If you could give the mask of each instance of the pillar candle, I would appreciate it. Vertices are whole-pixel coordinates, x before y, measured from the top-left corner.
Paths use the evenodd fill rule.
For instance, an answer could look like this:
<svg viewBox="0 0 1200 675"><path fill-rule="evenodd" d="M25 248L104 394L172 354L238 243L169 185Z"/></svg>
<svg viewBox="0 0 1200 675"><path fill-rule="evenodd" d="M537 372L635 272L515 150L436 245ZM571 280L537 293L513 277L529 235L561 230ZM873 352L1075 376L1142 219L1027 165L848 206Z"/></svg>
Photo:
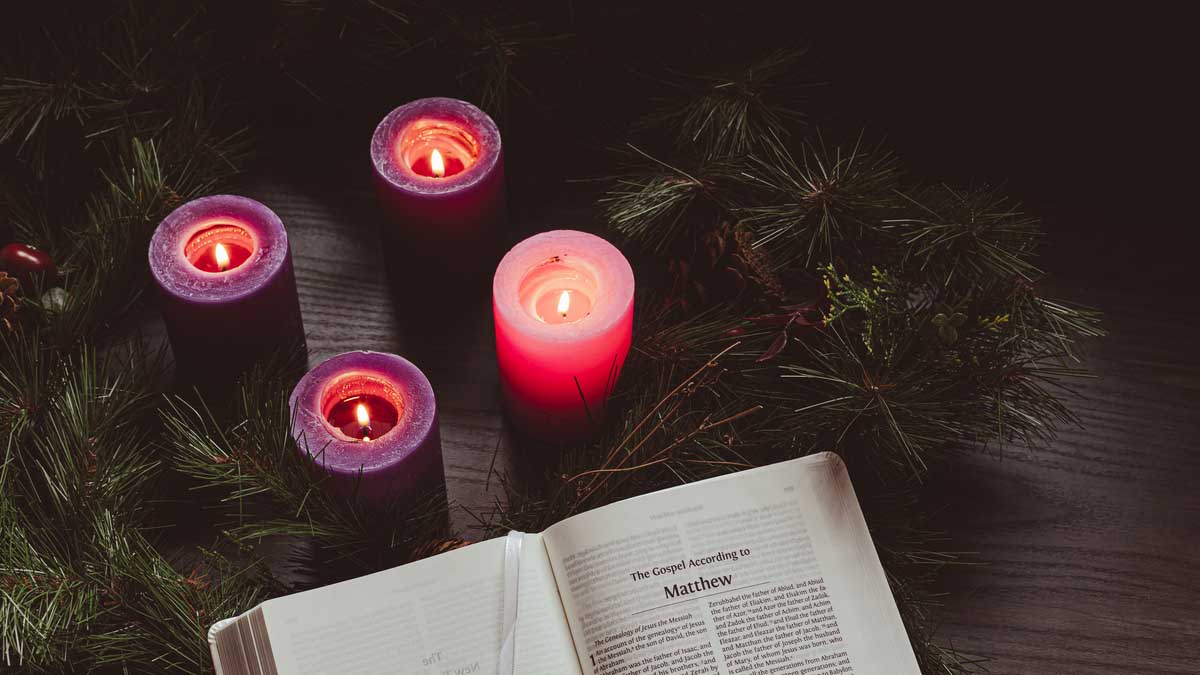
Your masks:
<svg viewBox="0 0 1200 675"><path fill-rule="evenodd" d="M371 141L371 154L379 199L390 222L385 223L383 232L389 267L394 273L417 269L408 279L421 279L424 269L453 272L459 279L488 273L498 253L498 242L507 219L502 144L498 128L486 113L466 102L448 98L427 98L413 101L393 110L378 125Z"/></svg>
<svg viewBox="0 0 1200 675"><path fill-rule="evenodd" d="M162 294L164 318L180 378L205 385L231 383L237 374L256 361L290 346L304 348L304 334L287 233L279 217L262 203L241 196L217 195L196 199L175 209L161 222L152 237L149 249L150 270Z"/></svg>
<svg viewBox="0 0 1200 675"><path fill-rule="evenodd" d="M503 257L493 279L493 302L497 358L508 411L512 422L529 435L549 440L575 440L589 435L603 419L606 406L630 347L635 286L633 273L627 260L613 245L598 236L576 231L562 230L543 233L522 241Z"/></svg>
<svg viewBox="0 0 1200 675"><path fill-rule="evenodd" d="M309 371L295 387L289 401L294 420L293 435L298 452L328 474L330 488L341 496L356 496L374 505L413 499L445 484L437 410L433 389L424 374L408 360L394 354L358 351L336 355Z"/></svg>

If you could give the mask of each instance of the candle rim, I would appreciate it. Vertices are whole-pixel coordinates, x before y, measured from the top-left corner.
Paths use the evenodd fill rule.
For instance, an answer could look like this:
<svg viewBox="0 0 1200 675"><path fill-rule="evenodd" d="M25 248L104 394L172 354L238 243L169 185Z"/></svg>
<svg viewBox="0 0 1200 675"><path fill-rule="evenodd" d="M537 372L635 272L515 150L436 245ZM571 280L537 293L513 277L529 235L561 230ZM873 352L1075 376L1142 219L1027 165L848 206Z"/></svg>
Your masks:
<svg viewBox="0 0 1200 675"><path fill-rule="evenodd" d="M593 234L575 230L552 230L532 235L514 246L502 259L493 278L493 305L496 312L519 332L546 343L572 343L605 334L621 323L634 301L635 279L629 261L610 241ZM576 321L551 324L537 319L524 309L520 301L520 285L533 268L556 255L564 258L571 256L590 258L589 263L601 278L596 280L599 288L588 315ZM543 253L537 249L549 245L560 253Z"/></svg>
<svg viewBox="0 0 1200 675"><path fill-rule="evenodd" d="M289 247L286 231L278 215L265 205L248 197L228 194L219 194L197 198L176 208L163 219L151 237L148 256L152 276L163 291L180 299L195 304L220 304L241 299L258 291L283 269L288 259ZM187 243L198 233L220 223L232 223L245 230L254 242L255 249L247 260L237 267L221 272L207 272L196 267L187 257L185 251Z"/></svg>
<svg viewBox="0 0 1200 675"><path fill-rule="evenodd" d="M289 398L289 409L293 417L293 435L299 452L316 460L328 471L347 476L388 467L416 452L437 426L435 395L431 385L422 371L407 359L393 353L359 350L335 354L307 372L297 384ZM389 372L405 401L404 418L398 419L394 429L366 444L358 439L346 439L345 435L330 433L329 424L320 405L326 382L344 372L367 370L385 377ZM306 432L321 429L326 436L319 438L309 438Z"/></svg>
<svg viewBox="0 0 1200 675"><path fill-rule="evenodd" d="M447 97L428 97L411 101L392 110L376 127L371 140L371 157L376 174L395 188L432 196L449 195L468 189L484 180L498 163L502 152L502 139L498 128L490 116L469 102ZM423 118L452 122L466 128L478 145L478 155L472 164L454 175L441 178L419 175L409 167L402 167L394 159L394 150L398 136L411 124Z"/></svg>

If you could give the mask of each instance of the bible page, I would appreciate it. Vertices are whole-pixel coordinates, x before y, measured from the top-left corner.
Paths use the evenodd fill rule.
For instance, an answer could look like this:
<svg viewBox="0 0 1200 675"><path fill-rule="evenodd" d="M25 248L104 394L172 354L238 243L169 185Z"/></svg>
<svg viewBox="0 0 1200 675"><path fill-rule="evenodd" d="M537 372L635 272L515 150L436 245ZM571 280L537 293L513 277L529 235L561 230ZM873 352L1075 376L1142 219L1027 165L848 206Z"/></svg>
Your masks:
<svg viewBox="0 0 1200 675"><path fill-rule="evenodd" d="M441 675L448 673L495 674L504 633L505 538L499 538L472 545L414 563L307 592L271 600L261 605L278 673L313 674L404 674ZM520 557L514 671L523 675L562 675L580 672L540 534L524 536Z"/></svg>
<svg viewBox="0 0 1200 675"><path fill-rule="evenodd" d="M791 673L806 675L917 675L918 666L843 463L835 454L823 453L640 496L575 516L550 527L543 535L582 668L587 675L653 675L714 673L744 675Z"/></svg>

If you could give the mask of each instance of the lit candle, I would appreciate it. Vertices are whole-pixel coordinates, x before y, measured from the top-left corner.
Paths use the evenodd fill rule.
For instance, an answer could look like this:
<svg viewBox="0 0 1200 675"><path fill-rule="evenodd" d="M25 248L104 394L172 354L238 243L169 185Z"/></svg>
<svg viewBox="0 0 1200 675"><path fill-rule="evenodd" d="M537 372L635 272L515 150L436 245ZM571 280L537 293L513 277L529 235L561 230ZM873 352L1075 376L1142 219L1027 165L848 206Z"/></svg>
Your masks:
<svg viewBox="0 0 1200 675"><path fill-rule="evenodd" d="M526 433L549 440L571 440L587 436L603 418L608 397L616 382L631 343L635 280L628 261L616 248L602 238L582 232L562 230L539 234L516 245L500 262L493 281L493 303L498 364L511 420Z"/></svg>
<svg viewBox="0 0 1200 675"><path fill-rule="evenodd" d="M390 112L376 128L370 146L379 199L392 222L383 229L391 271L402 280L424 279L425 270L453 271L460 278L488 272L497 254L497 244L507 219L502 146L499 130L488 115L469 103L449 98L427 98L410 102Z"/></svg>
<svg viewBox="0 0 1200 675"><path fill-rule="evenodd" d="M261 203L241 196L217 195L194 200L175 209L158 225L149 245L149 266L163 298L163 314L180 379L202 384L228 384L251 363L291 345L304 348L303 329L287 234L278 216Z"/></svg>
<svg viewBox="0 0 1200 675"><path fill-rule="evenodd" d="M298 451L329 474L331 490L343 496L357 495L368 503L381 505L390 501L415 498L445 484L436 404L433 389L424 374L408 360L392 354L360 351L334 356L311 370L300 380L289 398L294 421L293 435Z"/></svg>

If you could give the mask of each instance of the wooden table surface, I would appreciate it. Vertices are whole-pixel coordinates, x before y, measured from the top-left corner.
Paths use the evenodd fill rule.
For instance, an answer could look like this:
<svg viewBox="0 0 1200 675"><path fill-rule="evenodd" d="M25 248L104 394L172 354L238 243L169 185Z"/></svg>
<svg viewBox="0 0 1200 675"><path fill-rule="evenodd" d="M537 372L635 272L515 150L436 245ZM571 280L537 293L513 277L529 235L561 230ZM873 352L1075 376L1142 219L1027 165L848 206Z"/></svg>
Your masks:
<svg viewBox="0 0 1200 675"><path fill-rule="evenodd" d="M1200 452L1200 417L1195 412L1200 392L1200 317L1159 296L1096 288L1067 280L1058 283L1057 294L1102 308L1111 336L1088 345L1087 359L1097 378L1079 382L1071 401L1083 428L1066 430L1048 449L982 449L964 456L932 478L931 490L946 497L942 523L960 550L976 552L981 563L947 573L943 636L964 651L992 657L987 670L994 673L1200 673L1200 578L1195 571L1200 554ZM486 297L468 308L435 340L415 334L422 316L399 316L384 277L373 197L364 181L356 179L343 189L290 182L286 178L253 175L243 191L275 208L289 229L312 365L351 348L390 351L409 357L427 373L438 395L449 496L460 505L453 519L463 529L474 523L468 511L485 512L502 493L489 466L504 472L516 450L501 417L490 310ZM572 215L541 214L519 224L524 231L574 225L586 206Z"/></svg>

